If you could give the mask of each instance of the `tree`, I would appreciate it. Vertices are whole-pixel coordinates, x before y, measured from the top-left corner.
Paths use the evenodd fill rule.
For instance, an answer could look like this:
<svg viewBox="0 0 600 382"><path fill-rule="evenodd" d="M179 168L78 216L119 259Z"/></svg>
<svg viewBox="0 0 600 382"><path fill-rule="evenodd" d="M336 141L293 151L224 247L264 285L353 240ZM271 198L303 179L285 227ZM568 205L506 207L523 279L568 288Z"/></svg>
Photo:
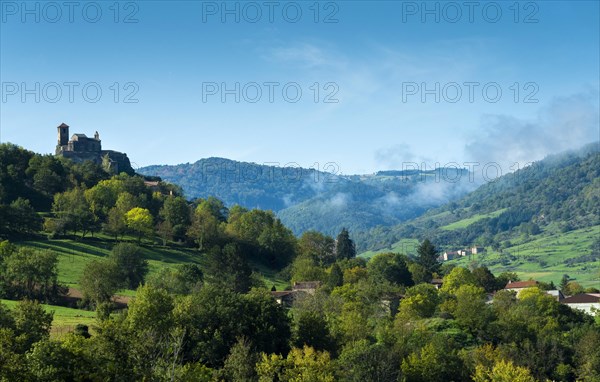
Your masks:
<svg viewBox="0 0 600 382"><path fill-rule="evenodd" d="M120 274L122 282L130 289L134 289L144 282L145 277L148 272L148 262L142 256L141 248L135 245L127 243L118 243L112 249L108 259L114 263Z"/></svg>
<svg viewBox="0 0 600 382"><path fill-rule="evenodd" d="M439 272L440 267L440 263L438 260L438 251L429 239L425 239L420 245L417 249L417 257L416 262L420 265L431 275L435 273Z"/></svg>
<svg viewBox="0 0 600 382"><path fill-rule="evenodd" d="M306 346L300 349L294 347L285 359L280 355L268 355L263 353L259 362L256 367L260 382L274 381L289 382L331 382L335 381L335 370L329 353L316 351L312 348Z"/></svg>
<svg viewBox="0 0 600 382"><path fill-rule="evenodd" d="M127 226L125 218L126 213L139 205L138 201L136 199L132 194L123 191L119 193L114 207L109 210L108 214L108 218L104 228L106 232L115 236L115 240L119 238L117 237L125 233ZM124 187L123 182L116 179L110 179L114 184L110 187L114 187L118 189L123 189Z"/></svg>
<svg viewBox="0 0 600 382"><path fill-rule="evenodd" d="M377 282L388 282L397 285L412 286L413 284L411 273L409 271L405 257L399 254L391 253L384 253L382 254L378 254L369 261L368 266L369 278Z"/></svg>
<svg viewBox="0 0 600 382"><path fill-rule="evenodd" d="M433 285L423 283L407 289L405 294L405 298L401 300L397 320L398 323L403 323L408 320L414 319L425 318L433 316L439 302L438 290Z"/></svg>
<svg viewBox="0 0 600 382"><path fill-rule="evenodd" d="M434 337L432 341L428 343L418 351L411 354L401 362L401 369L404 377L407 381L426 382L442 382L456 380L462 380L461 375L464 371L462 363L456 354L450 347L446 340L440 337Z"/></svg>
<svg viewBox="0 0 600 382"><path fill-rule="evenodd" d="M199 250L204 250L208 244L208 246L217 244L219 240L219 223L217 218L212 213L209 205L205 203L201 203L194 212L191 224L187 232L188 236L194 239L198 246Z"/></svg>
<svg viewBox="0 0 600 382"><path fill-rule="evenodd" d="M443 284L441 288L442 291L450 293L454 293L457 289L463 285L475 285L476 283L475 277L472 274L468 269L461 267L454 267L450 273L443 278Z"/></svg>
<svg viewBox="0 0 600 382"><path fill-rule="evenodd" d="M181 298L175 308L177 322L186 330L184 356L188 359L201 362L209 367L218 367L222 366L231 348L239 338L245 335L244 330L247 320L252 318L244 315L244 302L241 296L227 288L223 288L213 285L208 285L197 293Z"/></svg>
<svg viewBox="0 0 600 382"><path fill-rule="evenodd" d="M298 256L292 264L291 269L291 282L306 281L323 281L323 282L327 280L327 275L324 269L318 266L313 258L304 256Z"/></svg>
<svg viewBox="0 0 600 382"><path fill-rule="evenodd" d="M171 197L166 198L160 211L160 216L168 225L172 230L172 236L176 239L183 240L186 233L191 223L190 214L190 208L187 201L182 197Z"/></svg>
<svg viewBox="0 0 600 382"><path fill-rule="evenodd" d="M572 296L577 294L584 293L584 288L578 283L574 281L569 281L565 290L567 296Z"/></svg>
<svg viewBox="0 0 600 382"><path fill-rule="evenodd" d="M306 310L302 309L295 312L294 317L295 325L292 340L292 345L297 348L301 348L304 346L309 346L317 350L322 350L331 351L335 350L335 342L329 330L327 322L322 312L318 312L310 310Z"/></svg>
<svg viewBox="0 0 600 382"><path fill-rule="evenodd" d="M58 256L55 252L49 251L36 251L29 248L16 248L7 244L3 250L4 255L0 257L0 270L3 277L0 278L0 292L3 292L6 296L17 299L25 297L30 298L37 298L45 300L52 300L58 297L62 291L57 278Z"/></svg>
<svg viewBox="0 0 600 382"><path fill-rule="evenodd" d="M343 228L337 237L336 244L336 259L350 259L356 257L356 250L354 242L350 238L348 230L345 228Z"/></svg>
<svg viewBox="0 0 600 382"><path fill-rule="evenodd" d="M74 232L81 232L83 238L87 232L95 226L95 220L87 200L86 199L83 190L76 188L63 193L55 194L52 209L58 219L62 221L65 228Z"/></svg>
<svg viewBox="0 0 600 382"><path fill-rule="evenodd" d="M567 274L563 274L559 286L561 292L566 296L568 295L568 291L567 289L570 278Z"/></svg>
<svg viewBox="0 0 600 382"><path fill-rule="evenodd" d="M298 242L299 252L302 255L312 257L319 265L323 266L331 264L335 259L335 255L334 250L335 246L335 242L333 238L316 231L307 231L302 234Z"/></svg>
<svg viewBox="0 0 600 382"><path fill-rule="evenodd" d="M109 302L111 298L114 294L122 285L120 270L116 266L115 262L95 260L86 265L83 270L79 283L84 297L84 301L88 301L97 306L102 303Z"/></svg>
<svg viewBox="0 0 600 382"><path fill-rule="evenodd" d="M513 282L517 281L521 281L518 275L514 272L502 272L496 279L496 290L498 290L502 289L506 286L509 281Z"/></svg>
<svg viewBox="0 0 600 382"><path fill-rule="evenodd" d="M486 303L485 292L483 288L472 285L466 284L459 287L455 292L456 300L456 304L452 312L458 323L462 327L476 334L485 328L488 323L492 321L492 313L488 304Z"/></svg>
<svg viewBox="0 0 600 382"><path fill-rule="evenodd" d="M252 272L247 261L242 254L241 248L238 244L232 243L228 243L223 248L215 247L208 252L206 271L207 280L211 283L237 292L244 293L250 289L251 283L251 276Z"/></svg>
<svg viewBox="0 0 600 382"><path fill-rule="evenodd" d="M330 270L329 275L327 282L330 288L332 289L339 286L343 285L344 279L344 275L340 267L337 263L335 263L331 266Z"/></svg>
<svg viewBox="0 0 600 382"><path fill-rule="evenodd" d="M477 365L475 373L473 377L474 382L536 382L527 368L516 366L510 361L499 360L499 361L495 363L492 369L489 369L481 365Z"/></svg>
<svg viewBox="0 0 600 382"><path fill-rule="evenodd" d="M21 300L17 305L12 314L14 322L14 329L15 340L18 347L18 352L23 353L30 348L35 343L49 337L50 330L53 318L53 313L46 313L43 307L37 301Z"/></svg>
<svg viewBox="0 0 600 382"><path fill-rule="evenodd" d="M197 265L193 264L183 264L176 268L163 268L148 281L149 284L168 291L169 293L182 295L197 292L202 287L203 281L203 273Z"/></svg>
<svg viewBox="0 0 600 382"><path fill-rule="evenodd" d="M138 243L140 243L142 236L146 235L150 235L153 231L153 219L151 214L149 210L142 208L137 207L128 211L125 215L125 223L128 228L137 233L138 237Z"/></svg>
<svg viewBox="0 0 600 382"><path fill-rule="evenodd" d="M35 212L28 199L26 199L19 197L8 205L0 205L0 234L12 235L13 234L25 234L34 233L40 231L42 227L42 218Z"/></svg>
<svg viewBox="0 0 600 382"><path fill-rule="evenodd" d="M472 274L474 278L477 285L483 288L487 293L491 293L497 290L497 281L495 277L487 267L483 266L473 269Z"/></svg>
<svg viewBox="0 0 600 382"><path fill-rule="evenodd" d="M255 366L258 361L258 356L252 349L251 343L247 338L243 337L238 340L238 341L231 349L230 353L225 362L221 373L226 381L236 382L237 381L256 381L257 377L255 369Z"/></svg>

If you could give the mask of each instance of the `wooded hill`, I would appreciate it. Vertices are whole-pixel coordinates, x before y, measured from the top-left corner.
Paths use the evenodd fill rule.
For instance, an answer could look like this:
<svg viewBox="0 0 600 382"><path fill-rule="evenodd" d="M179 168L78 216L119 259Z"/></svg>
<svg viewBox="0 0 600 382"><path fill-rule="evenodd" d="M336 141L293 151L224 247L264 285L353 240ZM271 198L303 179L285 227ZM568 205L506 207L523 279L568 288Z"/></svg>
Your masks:
<svg viewBox="0 0 600 382"><path fill-rule="evenodd" d="M220 199L228 206L238 204L247 208L258 208L272 210L297 236L308 230L315 230L334 236L345 226L352 232L364 231L380 225L390 226L420 215L428 209L458 198L477 186L468 182L468 173L465 169L445 168L416 170L384 171L367 175L342 175L336 164L331 163L320 171L298 167L272 166L241 162L220 158L208 158L192 163L169 166L150 166L137 170L142 174L156 176L180 186L187 198L205 198L211 195ZM459 179L453 183L445 182L444 179Z"/></svg>
<svg viewBox="0 0 600 382"><path fill-rule="evenodd" d="M592 275L597 280L600 239L600 155L597 142L576 151L550 156L528 167L506 175L484 185L461 199L431 210L416 219L391 227L379 227L366 233L355 236L362 249L369 249L368 256L372 253L402 247L410 253L410 240L428 237L437 245L450 251L477 245L487 248L487 255L462 260L480 262L489 266L496 266L500 270L521 270L528 273L541 272L544 278L546 271L571 273L575 272ZM563 264L554 271L550 268Z"/></svg>

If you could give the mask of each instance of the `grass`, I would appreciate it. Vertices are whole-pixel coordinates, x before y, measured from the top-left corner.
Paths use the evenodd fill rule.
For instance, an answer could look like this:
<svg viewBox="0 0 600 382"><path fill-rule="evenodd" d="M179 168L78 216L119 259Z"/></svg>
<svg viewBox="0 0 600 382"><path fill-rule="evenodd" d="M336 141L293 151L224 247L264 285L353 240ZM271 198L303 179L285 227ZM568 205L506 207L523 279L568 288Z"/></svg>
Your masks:
<svg viewBox="0 0 600 382"><path fill-rule="evenodd" d="M53 312L53 319L51 332L51 336L59 336L71 331L72 331L77 324L83 324L91 326L95 323L96 312L90 311L45 304L41 304L46 312ZM12 310L19 302L17 301L1 299L0 302Z"/></svg>
<svg viewBox="0 0 600 382"><path fill-rule="evenodd" d="M113 238L103 235L99 235L93 238L71 238L51 240L33 240L17 242L17 245L33 248L39 250L50 250L58 253L58 278L60 283L72 288L79 289L79 280L84 268L89 262L107 257L115 243ZM177 246L167 247L142 243L142 255L149 263L149 271L146 279L150 278L164 268L171 268L183 263L194 263L203 268L206 262L206 258L204 254L195 249ZM278 276L276 271L257 263L251 263L252 268L261 273L265 283L269 288L274 284L279 291L284 289L290 284ZM135 291L126 289L118 291L119 295L134 297ZM135 239L126 237L125 241L136 243Z"/></svg>
<svg viewBox="0 0 600 382"><path fill-rule="evenodd" d="M506 271L515 272L524 280L531 278L540 281L548 282L553 281L557 286L563 275L568 273L569 277L583 286L600 288L600 261L589 261L569 265L565 261L589 254L591 244L600 234L600 225L576 230L565 233L544 233L535 236L530 241L513 245L500 252L492 252L481 255L473 255L471 259L463 258L452 262L465 266L471 261L475 261L482 265L486 265L496 274Z"/></svg>
<svg viewBox="0 0 600 382"><path fill-rule="evenodd" d="M253 269L261 273L263 280L268 288L270 288L274 285L278 291L285 290L290 284L288 281L281 278L277 275L277 271L273 269L265 267L264 265L256 263L252 263L251 266Z"/></svg>
<svg viewBox="0 0 600 382"><path fill-rule="evenodd" d="M450 230L463 229L476 222L485 218L493 218L498 216L504 212L506 208L500 209L490 213L484 214L477 214L465 219L459 220L444 226L440 227L440 229L445 230Z"/></svg>
<svg viewBox="0 0 600 382"><path fill-rule="evenodd" d="M368 260L377 254L391 252L404 254L409 255L416 255L416 250L420 243L417 239L401 239L401 240L393 244L389 247L374 251L367 251L357 255Z"/></svg>
<svg viewBox="0 0 600 382"><path fill-rule="evenodd" d="M59 281L66 286L79 289L79 280L84 268L89 262L107 257L115 241L104 236L95 238L46 240L24 241L15 244L40 250L50 250L58 253L58 275ZM194 263L202 265L204 256L196 250L187 248L176 248L157 246L142 245L142 253L144 258L148 260L149 266L148 278L165 267L173 267L182 263ZM124 290L119 294L132 295L133 291Z"/></svg>

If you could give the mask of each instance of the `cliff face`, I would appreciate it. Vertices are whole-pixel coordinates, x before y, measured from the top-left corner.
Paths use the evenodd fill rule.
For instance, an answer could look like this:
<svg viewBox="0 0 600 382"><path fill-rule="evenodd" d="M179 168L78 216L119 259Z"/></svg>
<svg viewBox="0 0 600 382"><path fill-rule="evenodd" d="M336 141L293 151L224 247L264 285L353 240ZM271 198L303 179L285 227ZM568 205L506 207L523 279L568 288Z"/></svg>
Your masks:
<svg viewBox="0 0 600 382"><path fill-rule="evenodd" d="M103 165L104 158L108 157L109 162L107 168L113 173L117 174L123 172L133 175L135 172L131 166L128 156L124 153L111 150L104 150L100 151L79 152L73 151L64 151L59 155L78 163L86 161L91 161L99 165Z"/></svg>

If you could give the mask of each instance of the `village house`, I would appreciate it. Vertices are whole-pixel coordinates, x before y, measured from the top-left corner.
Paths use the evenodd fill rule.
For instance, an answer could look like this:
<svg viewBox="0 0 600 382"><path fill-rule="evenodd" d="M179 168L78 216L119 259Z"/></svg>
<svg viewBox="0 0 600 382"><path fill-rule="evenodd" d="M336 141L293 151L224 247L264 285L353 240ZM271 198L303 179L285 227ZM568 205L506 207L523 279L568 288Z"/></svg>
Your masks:
<svg viewBox="0 0 600 382"><path fill-rule="evenodd" d="M527 281L509 281L504 288L506 290L513 291L517 292L517 294L524 289L529 288L536 287L540 284L537 281L533 280L529 280Z"/></svg>
<svg viewBox="0 0 600 382"><path fill-rule="evenodd" d="M485 252L484 247L471 247L473 248L460 249L456 251L446 251L437 257L439 261L446 261L453 260L460 257L470 256L472 254L482 253Z"/></svg>
<svg viewBox="0 0 600 382"><path fill-rule="evenodd" d="M441 261L447 261L455 259L459 257L460 256L458 252L456 251L446 251L448 252L444 252L441 256Z"/></svg>
<svg viewBox="0 0 600 382"><path fill-rule="evenodd" d="M600 293L583 293L568 297L562 300L561 303L565 304L573 309L577 309L591 315L595 315L599 314L600 310Z"/></svg>
<svg viewBox="0 0 600 382"><path fill-rule="evenodd" d="M443 279L437 278L433 278L430 282L430 284L434 285L436 289L440 289L443 284Z"/></svg>
<svg viewBox="0 0 600 382"><path fill-rule="evenodd" d="M304 281L300 282L295 282L291 290L283 291L271 291L271 295L277 303L286 307L292 307L295 301L304 297L308 295L313 295L320 286L322 282L318 281Z"/></svg>
<svg viewBox="0 0 600 382"><path fill-rule="evenodd" d="M310 294L314 294L319 287L320 287L321 283L320 281L304 281L300 282L295 282L292 288L293 291L298 292L305 292Z"/></svg>
<svg viewBox="0 0 600 382"><path fill-rule="evenodd" d="M285 307L292 307L294 298L294 291L271 291L271 295L275 300L277 303Z"/></svg>

